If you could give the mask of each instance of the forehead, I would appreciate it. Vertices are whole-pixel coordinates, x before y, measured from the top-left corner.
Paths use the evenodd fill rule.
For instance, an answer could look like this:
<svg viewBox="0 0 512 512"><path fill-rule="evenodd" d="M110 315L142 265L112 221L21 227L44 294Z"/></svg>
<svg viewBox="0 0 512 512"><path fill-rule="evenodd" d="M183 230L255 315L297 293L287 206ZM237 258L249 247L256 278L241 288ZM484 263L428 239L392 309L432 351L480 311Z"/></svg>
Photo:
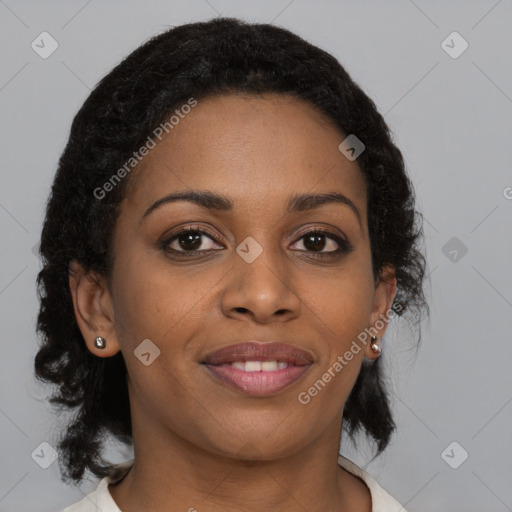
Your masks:
<svg viewBox="0 0 512 512"><path fill-rule="evenodd" d="M147 154L132 177L133 182L126 199L141 208L173 190L200 189L213 190L233 198L235 208L266 211L294 193L338 191L350 197L364 213L366 202L366 188L361 170L355 161L349 161L337 148L345 137L327 117L302 100L283 94L250 95L246 94L228 94L201 99L187 114L182 114L175 125Z"/></svg>

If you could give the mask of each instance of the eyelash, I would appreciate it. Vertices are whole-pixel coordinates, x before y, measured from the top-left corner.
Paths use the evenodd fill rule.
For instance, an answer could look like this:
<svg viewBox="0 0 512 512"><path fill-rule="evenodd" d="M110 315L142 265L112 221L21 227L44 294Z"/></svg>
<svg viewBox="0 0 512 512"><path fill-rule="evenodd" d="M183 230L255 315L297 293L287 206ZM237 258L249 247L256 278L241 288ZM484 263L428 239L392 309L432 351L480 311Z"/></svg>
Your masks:
<svg viewBox="0 0 512 512"><path fill-rule="evenodd" d="M315 228L302 234L294 243L304 238L309 235L323 235L337 243L339 247L336 251L319 252L304 250L299 250L299 252L306 252L312 254L315 258L322 259L333 259L339 257L343 254L347 254L353 250L353 246L346 240L336 235L329 231ZM215 236L202 228L190 227L179 232L164 240L160 243L161 249L179 257L191 257L203 253L217 251L217 249L186 251L181 250L169 249L170 244L181 236L192 233L206 236L216 243Z"/></svg>

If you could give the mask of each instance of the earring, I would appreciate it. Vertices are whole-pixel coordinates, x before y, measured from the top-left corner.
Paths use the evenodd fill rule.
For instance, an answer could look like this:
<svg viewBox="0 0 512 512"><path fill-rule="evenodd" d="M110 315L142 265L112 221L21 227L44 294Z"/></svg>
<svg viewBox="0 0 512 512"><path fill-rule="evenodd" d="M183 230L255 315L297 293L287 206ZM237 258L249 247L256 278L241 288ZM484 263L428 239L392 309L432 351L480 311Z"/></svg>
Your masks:
<svg viewBox="0 0 512 512"><path fill-rule="evenodd" d="M376 343L378 339L376 336L372 336L371 339L372 345L371 343L371 348L374 353L379 354L380 354L382 350L380 346Z"/></svg>
<svg viewBox="0 0 512 512"><path fill-rule="evenodd" d="M99 336L95 338L95 347L102 349L106 347L106 342L105 338Z"/></svg>

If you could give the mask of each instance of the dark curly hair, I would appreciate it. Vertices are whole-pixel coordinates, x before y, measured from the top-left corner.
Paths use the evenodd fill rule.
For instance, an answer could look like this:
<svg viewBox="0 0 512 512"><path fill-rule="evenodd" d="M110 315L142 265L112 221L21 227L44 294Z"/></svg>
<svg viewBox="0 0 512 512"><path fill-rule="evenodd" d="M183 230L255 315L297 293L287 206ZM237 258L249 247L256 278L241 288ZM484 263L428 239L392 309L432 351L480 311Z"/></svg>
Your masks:
<svg viewBox="0 0 512 512"><path fill-rule="evenodd" d="M372 101L351 78L335 58L289 31L269 24L253 24L230 18L217 18L209 21L178 26L153 37L128 56L98 83L74 118L67 144L60 160L48 202L41 238L40 251L43 265L37 279L40 308L36 326L42 340L35 358L35 374L38 379L59 386L49 399L50 403L76 410L59 442L59 462L64 481L80 483L86 470L101 478L112 474L113 465L101 457L106 434L128 445L133 442L125 364L121 351L109 358L96 357L88 350L75 318L69 283L69 263L76 260L87 270L109 278L113 262L112 237L120 206L130 180L129 175L101 199L95 194L133 154L172 111L192 97L199 99L214 95L239 92L252 94L281 93L302 99L319 111L345 135L355 134L367 147L357 160L367 185L368 219L373 271L376 281L385 265L394 265L398 287L393 307L401 315L407 311L416 324L427 308L423 288L425 260L420 249L422 235L421 218L415 209L413 188L406 174L402 155L391 139L388 127ZM360 431L365 432L376 444L378 454L386 447L395 428L378 360L370 365L363 365L344 409L344 428L352 438Z"/></svg>

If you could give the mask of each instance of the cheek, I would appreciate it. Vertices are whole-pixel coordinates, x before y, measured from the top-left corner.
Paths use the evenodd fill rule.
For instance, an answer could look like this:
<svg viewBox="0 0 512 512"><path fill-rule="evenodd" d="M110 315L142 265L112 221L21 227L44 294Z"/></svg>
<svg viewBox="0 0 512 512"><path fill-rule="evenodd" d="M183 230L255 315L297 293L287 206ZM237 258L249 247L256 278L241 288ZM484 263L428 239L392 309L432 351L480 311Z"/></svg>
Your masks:
<svg viewBox="0 0 512 512"><path fill-rule="evenodd" d="M371 271L366 265L355 265L350 269L339 273L326 280L318 281L316 286L310 288L307 295L307 302L313 314L312 319L318 330L319 337L322 341L321 359L314 373L313 372L302 390L306 394L298 401L303 404L307 401L311 402L311 414L320 414L320 409L331 415L337 414L347 398L359 373L364 354L364 346L358 337L369 325L373 301L373 283Z"/></svg>
<svg viewBox="0 0 512 512"><path fill-rule="evenodd" d="M204 313L214 307L213 291L222 275L220 269L212 268L203 270L189 266L171 266L165 259L153 254L138 254L135 250L116 262L114 277L115 317L122 345L136 345L146 338L153 340L157 345L162 346L172 340L172 346L177 347L198 324L205 321Z"/></svg>
<svg viewBox="0 0 512 512"><path fill-rule="evenodd" d="M348 343L368 326L373 304L373 278L369 266L360 263L346 268L314 283L308 283L306 293L307 303L311 310L325 326L326 331L332 335L331 346L339 352L344 350L344 346Z"/></svg>

